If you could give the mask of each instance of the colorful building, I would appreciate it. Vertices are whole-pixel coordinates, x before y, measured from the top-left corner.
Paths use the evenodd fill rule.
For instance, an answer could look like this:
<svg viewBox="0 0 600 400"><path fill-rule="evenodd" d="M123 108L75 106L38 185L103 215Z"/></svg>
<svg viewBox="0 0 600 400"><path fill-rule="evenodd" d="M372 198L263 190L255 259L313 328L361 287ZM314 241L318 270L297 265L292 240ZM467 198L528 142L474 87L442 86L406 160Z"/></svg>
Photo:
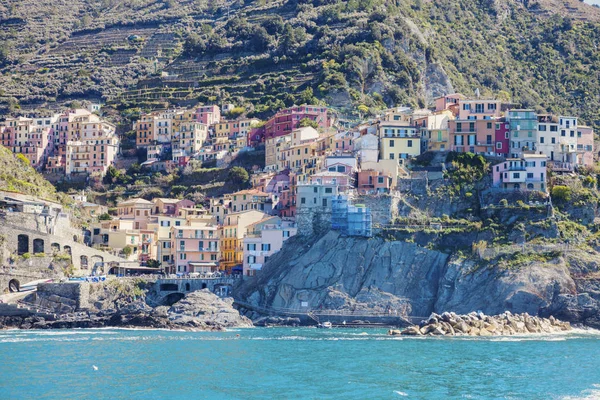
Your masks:
<svg viewBox="0 0 600 400"><path fill-rule="evenodd" d="M547 191L547 175L546 171L547 163L547 156L543 154L535 154L525 153L522 158L507 158L504 162L497 164L492 167L492 175L494 187L508 190L535 190L545 192Z"/></svg>
<svg viewBox="0 0 600 400"><path fill-rule="evenodd" d="M243 274L246 276L253 276L256 272L261 270L263 266L271 256L281 250L285 241L291 237L296 235L297 229L295 222L287 220L283 220L278 217L270 217L249 225L243 240Z"/></svg>

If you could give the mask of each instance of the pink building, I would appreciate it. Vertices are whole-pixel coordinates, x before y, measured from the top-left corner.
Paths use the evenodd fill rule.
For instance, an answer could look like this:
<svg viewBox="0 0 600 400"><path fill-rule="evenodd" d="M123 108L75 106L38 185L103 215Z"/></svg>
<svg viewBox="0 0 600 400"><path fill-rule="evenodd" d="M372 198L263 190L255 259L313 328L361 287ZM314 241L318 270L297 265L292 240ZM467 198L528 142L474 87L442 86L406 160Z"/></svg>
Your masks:
<svg viewBox="0 0 600 400"><path fill-rule="evenodd" d="M29 160L31 165L38 170L44 167L48 158L53 154L53 147L52 142L54 135L52 128L45 127L34 125L32 119L23 118L7 119L8 127L0 127L0 144L8 148L15 154L22 154Z"/></svg>
<svg viewBox="0 0 600 400"><path fill-rule="evenodd" d="M391 174L380 171L377 171L370 169L359 171L358 174L358 194L389 193L392 186L392 179Z"/></svg>
<svg viewBox="0 0 600 400"><path fill-rule="evenodd" d="M332 150L336 152L350 152L354 151L354 140L361 136L358 132L342 132L335 135L334 145Z"/></svg>
<svg viewBox="0 0 600 400"><path fill-rule="evenodd" d="M327 128L331 126L331 121L329 117L327 108L322 106L308 105L301 106L296 106L278 111L275 116L268 120L265 124L265 138L277 137L289 134L294 130L300 127L299 124L301 120L307 118L317 122L318 126L322 128Z"/></svg>
<svg viewBox="0 0 600 400"><path fill-rule="evenodd" d="M220 251L219 240L219 233L217 225L209 224L197 224L199 225L171 227L171 250L174 255L174 268L176 273L205 272L209 272L216 271L218 267L218 260Z"/></svg>
<svg viewBox="0 0 600 400"><path fill-rule="evenodd" d="M529 154L525 153L522 158L510 158L503 162L495 165L492 168L493 185L497 188L509 190L536 190L546 192L547 188L546 179L547 177L546 172L547 156L543 154Z"/></svg>
<svg viewBox="0 0 600 400"><path fill-rule="evenodd" d="M261 127L252 128L247 138L247 145L250 147L255 147L262 143L264 143L265 137L265 127L263 126L259 126Z"/></svg>
<svg viewBox="0 0 600 400"><path fill-rule="evenodd" d="M153 200L154 207L153 208L153 215L175 216L179 215L179 210L185 208L192 208L196 205L193 201L185 199L182 200L178 199L161 198L157 198Z"/></svg>
<svg viewBox="0 0 600 400"><path fill-rule="evenodd" d="M214 124L220 122L221 118L221 113L219 107L216 105L212 105L210 106L200 106L196 109L195 116L195 120L205 125L209 126Z"/></svg>
<svg viewBox="0 0 600 400"><path fill-rule="evenodd" d="M464 96L460 94L456 93L455 94L451 94L439 97L434 100L435 102L435 109L436 111L440 111L448 109L451 105L458 104L459 100L463 98L464 98Z"/></svg>
<svg viewBox="0 0 600 400"><path fill-rule="evenodd" d="M591 127L583 126L578 126L577 131L577 164L585 166L592 166L594 161L594 132Z"/></svg>
<svg viewBox="0 0 600 400"><path fill-rule="evenodd" d="M495 151L497 155L503 156L507 156L509 152L510 144L510 123L506 122L504 118L500 118L495 121Z"/></svg>
<svg viewBox="0 0 600 400"><path fill-rule="evenodd" d="M261 270L265 262L274 254L281 250L285 241L297 233L297 228L295 223L291 221L285 221L278 217L271 217L252 224L247 227L247 232L243 240L243 274L247 276L254 276L256 272Z"/></svg>

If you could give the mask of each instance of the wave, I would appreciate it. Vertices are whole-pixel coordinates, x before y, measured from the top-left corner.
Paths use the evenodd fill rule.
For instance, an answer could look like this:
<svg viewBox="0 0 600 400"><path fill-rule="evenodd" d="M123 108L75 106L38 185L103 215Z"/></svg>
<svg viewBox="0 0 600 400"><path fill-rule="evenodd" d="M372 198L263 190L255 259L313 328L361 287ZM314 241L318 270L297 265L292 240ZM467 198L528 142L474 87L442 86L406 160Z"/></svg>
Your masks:
<svg viewBox="0 0 600 400"><path fill-rule="evenodd" d="M394 391L394 393L399 394L397 395L405 397L409 395L408 394L404 392L400 391Z"/></svg>
<svg viewBox="0 0 600 400"><path fill-rule="evenodd" d="M600 399L600 384L593 384L591 389L586 389L582 391L579 395L573 396L567 396L561 397L561 400L595 400Z"/></svg>

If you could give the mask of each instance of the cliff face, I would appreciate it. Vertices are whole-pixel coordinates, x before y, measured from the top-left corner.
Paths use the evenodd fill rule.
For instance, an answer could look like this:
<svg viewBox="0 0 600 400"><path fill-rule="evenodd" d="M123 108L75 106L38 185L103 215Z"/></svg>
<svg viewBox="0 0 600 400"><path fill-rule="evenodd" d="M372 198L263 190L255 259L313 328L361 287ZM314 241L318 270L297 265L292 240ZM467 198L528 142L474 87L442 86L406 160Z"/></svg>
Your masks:
<svg viewBox="0 0 600 400"><path fill-rule="evenodd" d="M467 313L480 310L487 314L498 314L507 310L516 313L527 312L534 315L554 314L573 322L587 322L594 326L599 304L593 299L595 291L590 294L580 292L586 287L598 287L586 281L588 286L582 285L579 277L574 279L564 259L558 258L545 264L539 263L515 269L503 269L493 265L480 267L474 262L406 242L386 241L380 238L361 238L341 237L335 232L330 232L313 242L301 237L291 238L279 253L272 257L257 277L246 280L236 291L238 298L251 304L270 307L300 309L328 308L334 306L338 308L384 308L404 304L411 316L426 316L433 312L440 313L448 311ZM587 315L582 312L582 299L587 301Z"/></svg>

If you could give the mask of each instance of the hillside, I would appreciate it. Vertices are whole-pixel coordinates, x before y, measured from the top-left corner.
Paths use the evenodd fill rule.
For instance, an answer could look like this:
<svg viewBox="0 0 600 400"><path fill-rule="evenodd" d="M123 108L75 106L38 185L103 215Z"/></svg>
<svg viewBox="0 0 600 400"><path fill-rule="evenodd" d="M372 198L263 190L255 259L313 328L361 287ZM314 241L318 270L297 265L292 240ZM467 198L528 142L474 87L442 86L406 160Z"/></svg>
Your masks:
<svg viewBox="0 0 600 400"><path fill-rule="evenodd" d="M600 9L575 0L511 0L441 1L413 0L397 4L375 0L309 0L235 2L196 0L39 0L10 0L0 7L0 64L2 68L0 100L6 109L37 108L76 98L106 99L116 106L126 107L146 103L150 106L169 100L183 104L230 101L243 104L256 115L265 115L282 106L319 99L348 113L363 103L373 111L393 104L425 105L432 97L455 90L470 94L478 87L483 93L502 91L516 102L550 111L580 115L587 123L600 124L596 111L600 105L599 60L596 48L600 40Z"/></svg>
<svg viewBox="0 0 600 400"><path fill-rule="evenodd" d="M61 197L56 191L55 187L46 180L29 165L29 161L23 156L15 156L10 150L0 145L0 189L10 191L36 196L51 201L60 201Z"/></svg>

